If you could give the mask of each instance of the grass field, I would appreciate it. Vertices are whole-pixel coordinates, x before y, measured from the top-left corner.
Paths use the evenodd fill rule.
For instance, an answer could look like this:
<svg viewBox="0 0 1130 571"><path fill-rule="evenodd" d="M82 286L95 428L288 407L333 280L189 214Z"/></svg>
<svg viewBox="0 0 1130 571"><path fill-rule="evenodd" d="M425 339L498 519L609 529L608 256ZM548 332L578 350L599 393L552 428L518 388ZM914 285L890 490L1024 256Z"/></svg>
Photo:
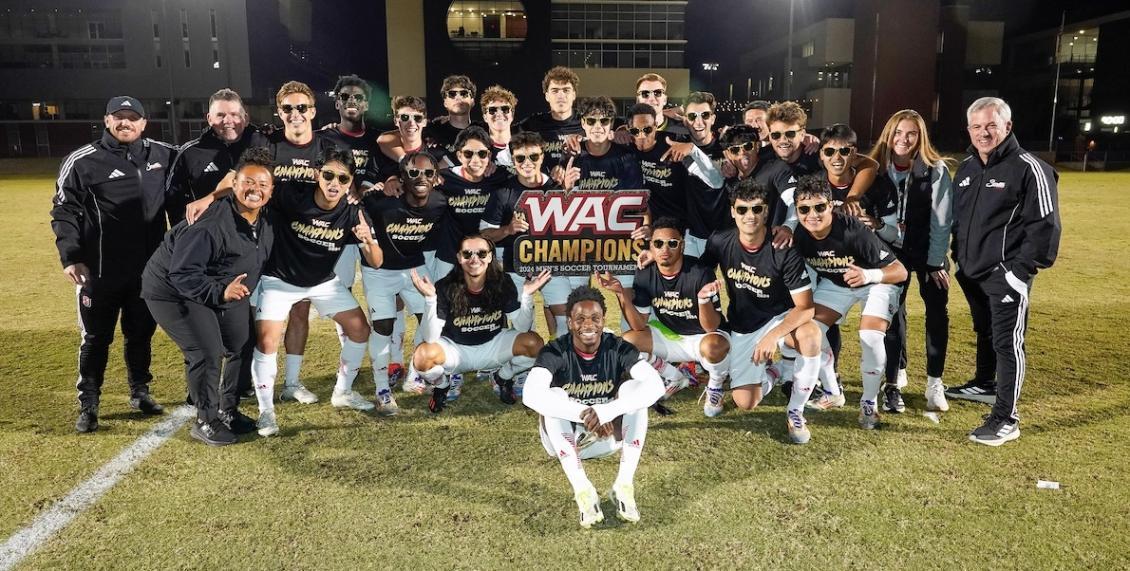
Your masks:
<svg viewBox="0 0 1130 571"><path fill-rule="evenodd" d="M1065 229L1058 264L1035 280L1028 340L1028 375L1021 403L1023 438L996 450L965 440L987 407L957 401L937 424L922 416L922 305L911 293L912 378L906 415L884 415L885 427L872 433L858 429L855 409L809 415L814 441L803 447L786 444L783 398L774 393L760 409L707 420L690 392L674 399L675 416L653 418L635 488L643 519L638 525L607 523L589 532L579 528L570 490L555 460L541 450L530 410L498 404L485 383L469 382L462 399L438 417L426 412L424 397L397 396L404 413L389 420L328 405L338 348L328 321L314 324L303 379L324 401L317 405L280 404L280 438L250 437L238 445L214 450L195 442L184 428L90 508L23 562L20 569L73 569L634 568L968 568L1045 569L1130 567L1129 382L1125 373L1130 341L1124 333L1130 274L1118 260L1130 234L1129 174L1064 174L1059 191ZM0 176L0 224L8 237L0 248L0 533L6 540L157 423L129 411L119 342L114 345L102 405L102 428L94 435L74 434L77 329L72 290L61 275L48 222L53 176ZM946 381L958 385L972 374L973 341L966 303L957 289L951 294L952 334ZM169 406L184 396L181 355L162 332L155 339L154 394ZM843 370L849 380L849 403L858 398L858 348L846 334ZM600 490L611 484L618 463L608 459L585 464ZM358 389L371 396L372 382L367 365L359 376ZM1036 489L1037 478L1062 482L1061 491Z"/></svg>

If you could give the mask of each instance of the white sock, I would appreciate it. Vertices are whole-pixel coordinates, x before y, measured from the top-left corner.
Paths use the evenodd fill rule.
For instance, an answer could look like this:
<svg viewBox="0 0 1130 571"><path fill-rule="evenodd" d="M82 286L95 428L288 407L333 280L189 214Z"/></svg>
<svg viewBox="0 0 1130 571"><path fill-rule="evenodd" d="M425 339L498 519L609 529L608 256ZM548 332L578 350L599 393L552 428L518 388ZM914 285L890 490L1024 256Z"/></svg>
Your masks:
<svg viewBox="0 0 1130 571"><path fill-rule="evenodd" d="M644 408L622 416L622 427L623 443L621 448L619 469L614 485L632 485L635 473L638 467L648 427L648 410Z"/></svg>
<svg viewBox="0 0 1130 571"><path fill-rule="evenodd" d="M390 337L381 335L375 331L371 331L368 342L368 348L371 361L374 381L377 393L383 390L389 390L388 368L389 356Z"/></svg>
<svg viewBox="0 0 1130 571"><path fill-rule="evenodd" d="M441 365L436 365L431 368L420 373L421 378L426 382L431 385L443 388L438 381L444 380L444 367ZM446 387L446 381L442 384Z"/></svg>
<svg viewBox="0 0 1130 571"><path fill-rule="evenodd" d="M790 347L786 344L782 344L781 349L781 360L777 362L776 366L780 374L780 380L782 383L794 380L794 369L796 365L795 360L800 356L798 352Z"/></svg>
<svg viewBox="0 0 1130 571"><path fill-rule="evenodd" d="M674 380L679 378L681 374L677 368L657 355L653 353L647 358L647 361L656 371L660 373L661 377L666 381Z"/></svg>
<svg viewBox="0 0 1130 571"><path fill-rule="evenodd" d="M835 395L840 394L840 388L837 376L835 372L835 360L834 355L827 338L827 333L830 327L818 321L816 323L820 329L822 334L821 341L821 360L819 378L824 392L830 395Z"/></svg>
<svg viewBox="0 0 1130 571"><path fill-rule="evenodd" d="M405 311L397 312L390 340L390 362L394 363L403 364L403 338L406 326Z"/></svg>
<svg viewBox="0 0 1130 571"><path fill-rule="evenodd" d="M937 377L927 376L927 388L928 388L934 385L942 385L942 377Z"/></svg>
<svg viewBox="0 0 1130 571"><path fill-rule="evenodd" d="M559 316L555 315L554 320L556 327L556 337L562 337L568 333L567 321L566 316L563 315Z"/></svg>
<svg viewBox="0 0 1130 571"><path fill-rule="evenodd" d="M285 385L288 387L295 387L299 386L300 371L304 356L303 354L287 354L285 360Z"/></svg>
<svg viewBox="0 0 1130 571"><path fill-rule="evenodd" d="M803 415L804 405L810 397L818 378L821 361L821 356L800 356L798 366L796 370L791 394L789 398L788 410Z"/></svg>
<svg viewBox="0 0 1130 571"><path fill-rule="evenodd" d="M260 413L274 410L273 404L275 379L277 374L277 353L266 355L255 349L253 353L252 378Z"/></svg>
<svg viewBox="0 0 1130 571"><path fill-rule="evenodd" d="M861 400L876 401L881 387L887 358L884 342L884 333L876 330L859 330L861 349L861 374L863 389Z"/></svg>
<svg viewBox="0 0 1130 571"><path fill-rule="evenodd" d="M367 344L352 341L346 338L340 352L339 365L334 390L335 394L344 394L350 392L366 351Z"/></svg>
<svg viewBox="0 0 1130 571"><path fill-rule="evenodd" d="M584 470L576 448L573 425L570 421L549 417L543 417L544 427L548 441L555 448L555 455L558 459L565 474L573 489L574 493L593 487Z"/></svg>
<svg viewBox="0 0 1130 571"><path fill-rule="evenodd" d="M531 369L536 361L535 358L522 355L515 355L499 369L499 376L505 380L509 380L522 373Z"/></svg>
<svg viewBox="0 0 1130 571"><path fill-rule="evenodd" d="M337 334L340 346L343 346L348 338L345 334L344 330L341 325L341 324L336 321L333 321Z"/></svg>

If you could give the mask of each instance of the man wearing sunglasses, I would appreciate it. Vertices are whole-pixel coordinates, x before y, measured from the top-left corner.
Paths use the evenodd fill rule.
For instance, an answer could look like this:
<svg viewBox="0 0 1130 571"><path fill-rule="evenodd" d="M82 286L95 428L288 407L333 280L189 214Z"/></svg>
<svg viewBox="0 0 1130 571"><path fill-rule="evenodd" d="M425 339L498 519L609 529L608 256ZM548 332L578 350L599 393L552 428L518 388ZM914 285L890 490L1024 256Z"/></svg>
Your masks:
<svg viewBox="0 0 1130 571"><path fill-rule="evenodd" d="M384 132L377 138L377 142L385 156L395 161L400 161L407 153L421 151L427 152L434 157L439 168L449 168L457 164L453 155L449 155L448 149L426 138L424 134L428 124L426 105L422 98L414 96L396 96L392 100L394 130ZM385 193L389 195L399 195L399 175L395 173L385 178Z"/></svg>
<svg viewBox="0 0 1130 571"><path fill-rule="evenodd" d="M712 382L721 383L729 372L729 336L718 328L722 326L720 299L716 294L700 299L700 291L716 279L711 271L697 264L697 259L683 255L683 231L676 218L664 217L656 220L648 244L653 263L637 271L634 277L634 285L630 295L617 278L606 273L595 276L600 285L614 294L632 330L624 333L624 339L636 347L663 377L668 398L689 385L689 379L677 369L667 366L669 362L701 364L708 373ZM700 318L699 306L703 303L715 303L717 320L704 323Z"/></svg>
<svg viewBox="0 0 1130 571"><path fill-rule="evenodd" d="M423 136L430 146L434 145L442 150L453 165L458 163L455 153L455 142L458 134L472 124L471 111L475 103L476 87L469 77L462 75L452 75L444 78L440 90L444 107L448 114L432 119L424 129Z"/></svg>
<svg viewBox="0 0 1130 571"><path fill-rule="evenodd" d="M668 101L667 80L657 73L646 73L638 79L636 85L636 101L640 104L645 104L652 107L657 123L656 127L658 131L666 132L680 140L689 136L689 132L684 124L679 119L676 107L668 108Z"/></svg>
<svg viewBox="0 0 1130 571"><path fill-rule="evenodd" d="M480 100L480 104L484 120L490 137L492 157L495 163L501 166L513 166L509 145L513 133L512 126L516 112L517 98L512 92L498 85L494 85L483 91Z"/></svg>
<svg viewBox="0 0 1130 571"><path fill-rule="evenodd" d="M458 267L433 284L426 275L411 271L412 283L425 299L426 309L421 326L424 330L424 342L416 347L412 363L427 384L433 387L428 410L439 414L451 398L450 379L463 373L497 368L493 376L501 402L510 406L516 402L514 388L516 380L532 367L544 341L531 330L534 316L533 294L550 279L549 270L523 283L520 293L494 258L494 244L476 233L466 237L459 242Z"/></svg>
<svg viewBox="0 0 1130 571"><path fill-rule="evenodd" d="M885 333L899 304L900 284L906 279L907 270L896 258L892 247L884 242L867 226L855 218L833 210L832 191L826 179L816 175L801 178L795 192L797 214L801 223L794 238L795 246L818 277L814 300L816 306L814 318L823 332L839 321L858 303L862 305L859 332L861 351L860 368L863 388L860 404L859 425L868 430L877 428L880 420L877 399L884 378L887 357L884 342ZM821 376L826 398L835 400L827 408L843 406L845 398L835 379L834 362L822 363Z"/></svg>
<svg viewBox="0 0 1130 571"><path fill-rule="evenodd" d="M542 89L550 111L530 115L517 124L517 130L535 132L543 139L546 156L544 160L544 168L550 170L566 162L565 140L569 136L583 133L578 116L574 112L573 106L576 98L579 84L579 76L567 67L557 66L548 71L543 78Z"/></svg>
<svg viewBox="0 0 1130 571"><path fill-rule="evenodd" d="M400 175L403 194L392 198L381 193L368 193L363 202L366 213L372 218L375 236L384 254L383 263L378 267L366 264L362 268L362 279L373 331L369 339L369 350L373 365L374 382L376 386L378 412L387 415L396 415L399 409L389 386L390 344L397 312L397 295L401 298L407 310L421 319L424 309L424 299L412 284L411 271L432 278L425 262L424 251L429 241L441 231L441 222L446 215L447 201L443 194L433 190L440 180L435 158L426 152L416 151L405 156L400 165ZM417 329L417 341L422 340L422 332Z"/></svg>
<svg viewBox="0 0 1130 571"><path fill-rule="evenodd" d="M783 190L792 186L789 181L792 175L790 170L780 161L772 160L771 154L758 147L758 132L752 128L744 125L739 125L727 129L719 138L719 144L723 151L722 171L732 173L726 178L722 192L716 193L702 193L699 200L702 212L709 215L708 224L716 231L731 228L735 224L730 209L729 192L744 180L751 179L766 187L769 192L768 205L770 222L787 209L781 197Z"/></svg>
<svg viewBox="0 0 1130 571"><path fill-rule="evenodd" d="M686 252L691 255L701 255L707 238L716 230L720 229L716 219L716 205L725 203L725 196L720 186L714 186L696 177L688 177L687 182L687 199L685 217L687 223ZM716 120L714 95L707 92L692 92L687 98L683 120L690 133L690 138L694 145L714 163L715 169L719 169L723 159L723 150L713 129Z"/></svg>

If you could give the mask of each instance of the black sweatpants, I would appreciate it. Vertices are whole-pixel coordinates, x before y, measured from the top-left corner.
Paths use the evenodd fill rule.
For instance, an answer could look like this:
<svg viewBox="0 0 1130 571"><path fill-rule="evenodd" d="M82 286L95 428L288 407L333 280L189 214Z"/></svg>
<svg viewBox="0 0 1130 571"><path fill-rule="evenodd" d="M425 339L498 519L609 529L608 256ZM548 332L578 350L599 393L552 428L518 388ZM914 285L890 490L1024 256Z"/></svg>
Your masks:
<svg viewBox="0 0 1130 571"><path fill-rule="evenodd" d="M238 404L239 379L242 361L249 362L254 345L249 325L250 305L245 301L225 310L217 310L201 304L189 301L174 302L158 300L146 300L156 320L181 350L185 358L188 391L197 409L197 418L206 422L216 419L220 410L234 410Z"/></svg>
<svg viewBox="0 0 1130 571"><path fill-rule="evenodd" d="M926 375L939 378L943 376L948 345L949 316L947 307L948 301L948 290L938 287L930 278L928 271L919 270L914 272L900 285L901 291L898 310L892 319L884 340L888 358L886 373L887 382L892 383L896 381L899 369L907 369L908 359L906 346L907 330L906 300L912 276L917 278L920 294L925 307L925 329Z"/></svg>
<svg viewBox="0 0 1130 571"><path fill-rule="evenodd" d="M977 379L992 378L981 375L995 371L996 401L992 410L992 416L997 419L1018 422L1017 403L1025 376L1026 357L1024 344L1027 322L1029 298L1032 279L1024 282L998 266L993 272L981 279L974 279L957 272L956 276L968 301L975 331L977 336Z"/></svg>
<svg viewBox="0 0 1130 571"><path fill-rule="evenodd" d="M93 278L84 285L76 287L76 297L81 338L79 353L79 377L76 385L80 406L96 406L99 401L108 359L109 348L113 341L119 318L124 339L124 354L131 397L147 393L152 377L150 372L151 358L151 341L156 325L145 303L140 297L141 283L140 275L137 279L122 281Z"/></svg>

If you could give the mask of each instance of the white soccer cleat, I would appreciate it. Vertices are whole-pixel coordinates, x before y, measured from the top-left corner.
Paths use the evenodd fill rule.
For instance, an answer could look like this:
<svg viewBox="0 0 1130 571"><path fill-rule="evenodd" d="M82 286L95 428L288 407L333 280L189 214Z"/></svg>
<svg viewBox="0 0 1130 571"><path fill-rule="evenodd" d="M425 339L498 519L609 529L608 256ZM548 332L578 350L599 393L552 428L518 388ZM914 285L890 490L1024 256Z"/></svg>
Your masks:
<svg viewBox="0 0 1130 571"><path fill-rule="evenodd" d="M679 370L679 375L673 379L663 379L665 387L665 394L663 398L665 400L670 398L680 391L688 387L691 383L690 379L683 370Z"/></svg>
<svg viewBox="0 0 1130 571"><path fill-rule="evenodd" d="M398 414L400 410L394 398L390 389L386 389L378 392L376 396L377 400L376 407L376 413L387 416L393 416Z"/></svg>
<svg viewBox="0 0 1130 571"><path fill-rule="evenodd" d="M344 393L339 393L335 391L331 398L331 404L337 408L350 408L362 411L366 411L374 409L375 405L366 399L356 391L351 391Z"/></svg>
<svg viewBox="0 0 1130 571"><path fill-rule="evenodd" d="M880 416L876 406L876 401L861 400L860 405L859 426L865 430L873 430L877 428L880 420Z"/></svg>
<svg viewBox="0 0 1130 571"><path fill-rule="evenodd" d="M804 406L809 409L825 411L834 408L840 408L844 407L846 403L846 399L843 393L832 395L825 393L818 398L809 400Z"/></svg>
<svg viewBox="0 0 1130 571"><path fill-rule="evenodd" d="M316 403L320 400L317 395L300 384L295 386L286 385L280 393L280 400L286 401L289 400L296 401L302 404L312 404Z"/></svg>
<svg viewBox="0 0 1130 571"><path fill-rule="evenodd" d="M940 380L932 381L928 380L925 392L926 404L926 410L931 411L944 412L949 410L948 402L945 396L945 388Z"/></svg>
<svg viewBox="0 0 1130 571"><path fill-rule="evenodd" d="M414 394L424 394L428 389L427 385L420 376L413 366L405 377L401 385L402 390L407 393Z"/></svg>
<svg viewBox="0 0 1130 571"><path fill-rule="evenodd" d="M600 501L599 496L595 488L591 487L580 491L575 494L574 498L580 512L580 523L581 527L588 529L604 520L604 516L599 503Z"/></svg>
<svg viewBox="0 0 1130 571"><path fill-rule="evenodd" d="M716 417L722 414L724 409L724 391L721 389L716 389L708 387L699 398L705 397L705 401L703 409L705 417Z"/></svg>
<svg viewBox="0 0 1130 571"><path fill-rule="evenodd" d="M449 375L449 386L446 399L449 402L456 400L461 396L463 383L463 375L459 373L456 373Z"/></svg>
<svg viewBox="0 0 1130 571"><path fill-rule="evenodd" d="M257 431L260 436L267 437L275 435L279 432L275 411L271 410L261 412L257 421Z"/></svg>
<svg viewBox="0 0 1130 571"><path fill-rule="evenodd" d="M609 498L616 506L617 512L617 516L620 520L631 523L635 523L640 520L640 516L634 496L634 486L630 484L620 485L614 484L609 493Z"/></svg>
<svg viewBox="0 0 1130 571"><path fill-rule="evenodd" d="M789 410L787 414L788 435L792 443L797 444L806 444L810 441L811 433L803 416L800 411Z"/></svg>

